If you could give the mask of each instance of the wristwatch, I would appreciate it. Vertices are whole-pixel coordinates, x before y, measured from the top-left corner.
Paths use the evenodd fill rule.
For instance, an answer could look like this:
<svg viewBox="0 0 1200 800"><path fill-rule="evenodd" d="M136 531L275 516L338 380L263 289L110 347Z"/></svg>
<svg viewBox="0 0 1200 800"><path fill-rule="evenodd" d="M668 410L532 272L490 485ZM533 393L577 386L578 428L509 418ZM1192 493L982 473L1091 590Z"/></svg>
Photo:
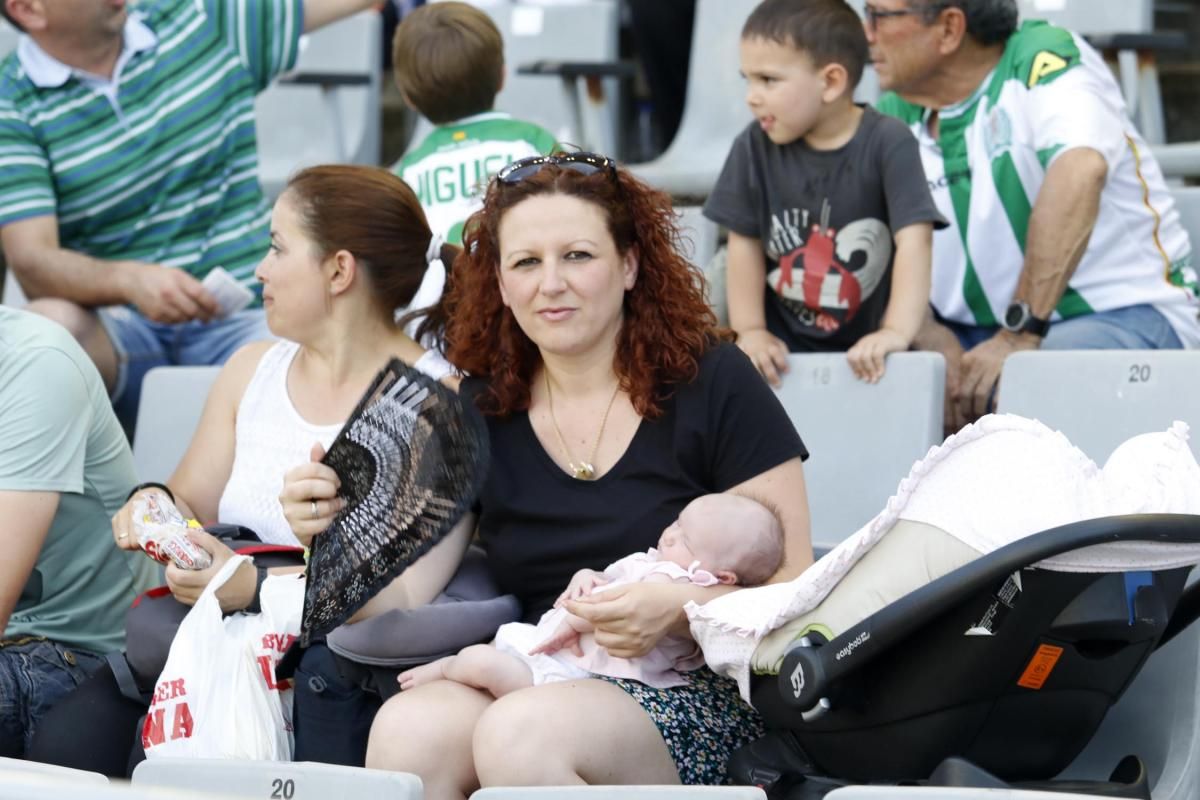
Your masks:
<svg viewBox="0 0 1200 800"><path fill-rule="evenodd" d="M1019 333L1028 332L1040 337L1045 337L1050 327L1050 320L1034 317L1029 304L1023 301L1014 301L1006 309L1002 323L1002 327L1010 332Z"/></svg>

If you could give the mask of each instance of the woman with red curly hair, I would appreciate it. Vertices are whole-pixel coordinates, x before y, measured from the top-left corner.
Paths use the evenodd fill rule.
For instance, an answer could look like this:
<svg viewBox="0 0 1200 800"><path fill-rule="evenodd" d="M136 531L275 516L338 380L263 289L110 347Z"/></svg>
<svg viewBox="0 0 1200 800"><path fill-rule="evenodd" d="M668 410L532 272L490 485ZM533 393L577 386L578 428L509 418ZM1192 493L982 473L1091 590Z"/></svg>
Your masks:
<svg viewBox="0 0 1200 800"><path fill-rule="evenodd" d="M801 460L807 453L781 406L748 359L717 329L697 272L679 253L679 235L669 197L639 182L603 156L576 152L513 162L491 181L482 210L471 218L442 309L447 357L471 376L461 386L488 418L493 463L479 502L478 532L499 585L522 600L525 621L535 621L554 604L573 574L651 547L689 501L704 493L732 491L751 495L777 508L785 533L786 561L776 580L792 578L811 562L808 515ZM761 734L761 722L730 681L704 669L690 673L690 685L658 690L630 680L600 678L539 685L494 700L488 693L442 679L400 692L381 709L372 729L366 765L420 774L427 798L464 798L480 785L724 783L724 762L733 748ZM568 609L593 623L596 642L615 656L642 656L668 633L688 635L684 603L705 601L730 588L643 581L567 602Z"/></svg>

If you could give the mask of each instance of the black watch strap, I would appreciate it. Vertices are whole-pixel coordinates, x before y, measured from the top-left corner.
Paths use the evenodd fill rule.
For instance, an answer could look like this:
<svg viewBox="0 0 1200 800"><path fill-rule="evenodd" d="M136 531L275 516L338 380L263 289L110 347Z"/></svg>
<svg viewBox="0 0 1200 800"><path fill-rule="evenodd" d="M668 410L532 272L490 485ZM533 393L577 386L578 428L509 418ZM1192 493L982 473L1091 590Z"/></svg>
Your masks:
<svg viewBox="0 0 1200 800"><path fill-rule="evenodd" d="M1051 324L1049 320L1036 317L1031 314L1026 320L1024 324L1021 328L1020 332L1027 332L1043 338L1046 336L1050 329Z"/></svg>
<svg viewBox="0 0 1200 800"><path fill-rule="evenodd" d="M246 607L244 611L248 613L261 613L261 590L264 582L268 575L268 568L261 566L256 566L256 583L253 596L250 603Z"/></svg>

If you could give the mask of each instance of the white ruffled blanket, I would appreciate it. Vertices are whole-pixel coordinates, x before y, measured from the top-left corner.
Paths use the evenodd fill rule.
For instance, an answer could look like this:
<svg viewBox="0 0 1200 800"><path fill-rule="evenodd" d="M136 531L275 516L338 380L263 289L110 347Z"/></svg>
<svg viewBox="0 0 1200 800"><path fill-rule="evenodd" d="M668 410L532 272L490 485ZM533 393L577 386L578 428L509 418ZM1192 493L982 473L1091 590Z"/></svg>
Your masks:
<svg viewBox="0 0 1200 800"><path fill-rule="evenodd" d="M690 602L686 607L692 633L712 670L737 680L743 697L749 702L750 663L756 647L767 634L819 605L856 562L902 518L935 526L981 552L990 552L1027 535L1079 520L1132 513L1200 513L1200 469L1188 446L1188 425L1178 421L1167 432L1138 435L1119 446L1101 470L1061 434L1036 421L1012 415L989 415L962 429L916 463L882 512L793 581L733 592L700 606ZM1166 569L1200 563L1200 546L1128 542L1086 548L1042 562L1039 566L1051 570L1095 572Z"/></svg>

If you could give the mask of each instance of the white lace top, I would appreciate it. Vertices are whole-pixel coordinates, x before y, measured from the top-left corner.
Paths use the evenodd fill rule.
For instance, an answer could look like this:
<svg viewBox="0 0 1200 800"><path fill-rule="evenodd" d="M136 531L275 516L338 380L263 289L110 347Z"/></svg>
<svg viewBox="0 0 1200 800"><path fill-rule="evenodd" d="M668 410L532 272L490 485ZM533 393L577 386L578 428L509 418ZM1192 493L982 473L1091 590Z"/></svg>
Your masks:
<svg viewBox="0 0 1200 800"><path fill-rule="evenodd" d="M219 503L219 522L237 524L253 529L264 542L292 546L299 544L285 519L278 499L286 472L308 461L312 445L318 442L327 449L342 427L342 423L327 425L312 424L301 417L288 395L287 378L289 368L300 347L295 342L281 341L269 349L262 357L238 407L235 436L235 458L230 477ZM452 366L436 351L428 351L414 364L415 368L438 381L454 372Z"/></svg>

